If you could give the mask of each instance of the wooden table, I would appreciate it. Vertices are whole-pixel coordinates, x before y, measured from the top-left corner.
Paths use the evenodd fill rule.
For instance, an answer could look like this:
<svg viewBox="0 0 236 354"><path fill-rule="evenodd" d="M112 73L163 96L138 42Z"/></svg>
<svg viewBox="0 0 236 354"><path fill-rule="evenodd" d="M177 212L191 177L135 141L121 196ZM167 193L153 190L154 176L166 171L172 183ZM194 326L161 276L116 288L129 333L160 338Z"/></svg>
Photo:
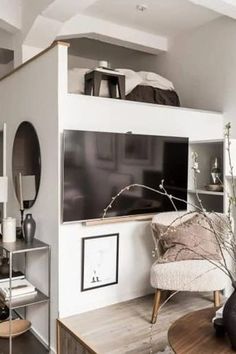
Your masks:
<svg viewBox="0 0 236 354"><path fill-rule="evenodd" d="M227 336L221 337L216 337L212 322L211 321L215 314L215 310L212 306L211 308L203 309L198 311L192 312L182 317L172 324L168 332L169 343L172 348L176 354L235 354L235 351L232 350Z"/></svg>

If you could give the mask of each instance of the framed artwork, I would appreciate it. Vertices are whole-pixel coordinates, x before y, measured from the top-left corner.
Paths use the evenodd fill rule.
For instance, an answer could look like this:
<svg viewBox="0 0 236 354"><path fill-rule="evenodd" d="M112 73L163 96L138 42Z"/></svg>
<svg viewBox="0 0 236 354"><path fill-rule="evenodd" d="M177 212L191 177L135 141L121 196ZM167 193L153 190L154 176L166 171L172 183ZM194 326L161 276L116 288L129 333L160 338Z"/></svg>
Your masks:
<svg viewBox="0 0 236 354"><path fill-rule="evenodd" d="M116 166L115 139L115 135L111 133L107 133L103 132L101 133L96 133L95 137L96 149L96 154L97 166L102 168L114 170Z"/></svg>
<svg viewBox="0 0 236 354"><path fill-rule="evenodd" d="M139 165L150 165L152 162L152 154L151 141L149 137L144 135L136 135L128 134L120 137L119 142L119 154L121 163L127 164L128 165L132 164Z"/></svg>
<svg viewBox="0 0 236 354"><path fill-rule="evenodd" d="M119 234L110 234L106 235L96 236L82 238L82 264L81 291L85 291L101 287L112 285L118 283L118 276L119 254Z"/></svg>
<svg viewBox="0 0 236 354"><path fill-rule="evenodd" d="M111 173L108 178L108 184L110 188L111 192L111 198L121 191L120 190L134 182L131 174L126 174L120 173L116 172L118 173ZM124 194L126 194L125 192Z"/></svg>

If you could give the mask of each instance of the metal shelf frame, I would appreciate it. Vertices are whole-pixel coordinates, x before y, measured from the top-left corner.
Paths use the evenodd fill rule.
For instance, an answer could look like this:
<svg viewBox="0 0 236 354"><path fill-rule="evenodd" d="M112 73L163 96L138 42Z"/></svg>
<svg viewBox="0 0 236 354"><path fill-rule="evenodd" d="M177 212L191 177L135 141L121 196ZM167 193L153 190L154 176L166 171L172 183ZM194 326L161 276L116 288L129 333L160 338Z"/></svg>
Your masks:
<svg viewBox="0 0 236 354"><path fill-rule="evenodd" d="M49 245L35 238L32 243L27 243L23 240L18 240L13 243L5 243L0 240L0 250L4 250L6 254L9 259L9 277L10 299L4 303L9 307L9 354L12 354L12 329L13 311L20 308L24 308L24 319L27 316L26 309L28 306L35 305L41 303L47 303L48 307L48 342L47 349L49 353L51 348L50 340L51 332L50 334L51 314L51 277L51 249ZM13 263L14 255L20 254L24 254L24 272L25 276L27 272L27 254L33 252L43 252L42 251L47 252L48 256L48 291L47 296L38 289L37 289L37 294L35 295L19 299L18 300L12 299L12 292L13 270Z"/></svg>

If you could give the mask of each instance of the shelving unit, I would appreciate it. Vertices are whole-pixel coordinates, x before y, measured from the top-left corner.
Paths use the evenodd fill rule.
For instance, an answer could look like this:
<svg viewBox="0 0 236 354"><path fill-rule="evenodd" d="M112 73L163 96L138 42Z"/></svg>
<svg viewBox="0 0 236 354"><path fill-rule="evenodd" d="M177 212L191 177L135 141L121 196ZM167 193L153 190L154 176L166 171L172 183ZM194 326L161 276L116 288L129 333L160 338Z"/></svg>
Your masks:
<svg viewBox="0 0 236 354"><path fill-rule="evenodd" d="M9 309L10 314L9 317L9 349L8 353L11 354L13 353L13 339L11 331L11 323L13 319L13 312L21 308L25 309L25 318L26 316L26 308L29 306L36 305L42 303L46 303L48 306L48 344L46 349L45 347L45 353L50 351L50 300L51 266L51 253L50 246L40 240L34 239L34 241L30 244L25 243L24 240L18 240L13 243L4 243L0 240L0 250L4 251L9 259L9 267L10 265L9 275L10 300L5 302ZM13 264L14 256L18 254L24 254L24 268L23 272L27 279L27 254L33 252L47 252L48 256L48 292L49 293L45 294L38 289L36 289L38 293L30 297L21 298L17 300L11 300L11 292L13 277ZM38 341L31 332L30 334L24 334L24 340L22 345L27 346L27 338L29 338L29 343L31 347L38 346L34 343L34 339ZM28 352L27 349L22 349L22 354L25 350L25 353ZM37 352L43 353L42 347ZM0 343L0 347L2 350L2 346Z"/></svg>
<svg viewBox="0 0 236 354"><path fill-rule="evenodd" d="M188 183L188 199L189 203L195 205L199 204L197 199L196 192L197 191L206 210L209 211L223 212L225 208L224 209L225 200L224 195L225 195L224 191L219 192L206 190L206 186L211 183L211 169L213 160L216 156L219 161L219 165L222 172L222 180L224 184L224 139L220 140L189 141L189 160ZM200 173L197 177L197 190L194 185L194 180L192 166L193 165L192 158L192 153L195 152L198 154L198 158Z"/></svg>

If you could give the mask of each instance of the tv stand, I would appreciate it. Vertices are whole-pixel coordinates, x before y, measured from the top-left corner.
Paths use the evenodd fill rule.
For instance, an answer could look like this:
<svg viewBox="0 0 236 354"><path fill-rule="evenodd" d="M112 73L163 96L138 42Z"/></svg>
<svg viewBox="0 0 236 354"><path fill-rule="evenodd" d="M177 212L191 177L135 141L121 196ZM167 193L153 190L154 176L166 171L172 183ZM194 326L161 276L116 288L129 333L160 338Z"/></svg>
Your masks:
<svg viewBox="0 0 236 354"><path fill-rule="evenodd" d="M92 226L105 224L109 224L125 222L132 221L149 221L153 219L154 214L145 214L141 215L133 215L118 217L109 217L102 219L98 219L90 220L82 222L82 225L85 226Z"/></svg>

